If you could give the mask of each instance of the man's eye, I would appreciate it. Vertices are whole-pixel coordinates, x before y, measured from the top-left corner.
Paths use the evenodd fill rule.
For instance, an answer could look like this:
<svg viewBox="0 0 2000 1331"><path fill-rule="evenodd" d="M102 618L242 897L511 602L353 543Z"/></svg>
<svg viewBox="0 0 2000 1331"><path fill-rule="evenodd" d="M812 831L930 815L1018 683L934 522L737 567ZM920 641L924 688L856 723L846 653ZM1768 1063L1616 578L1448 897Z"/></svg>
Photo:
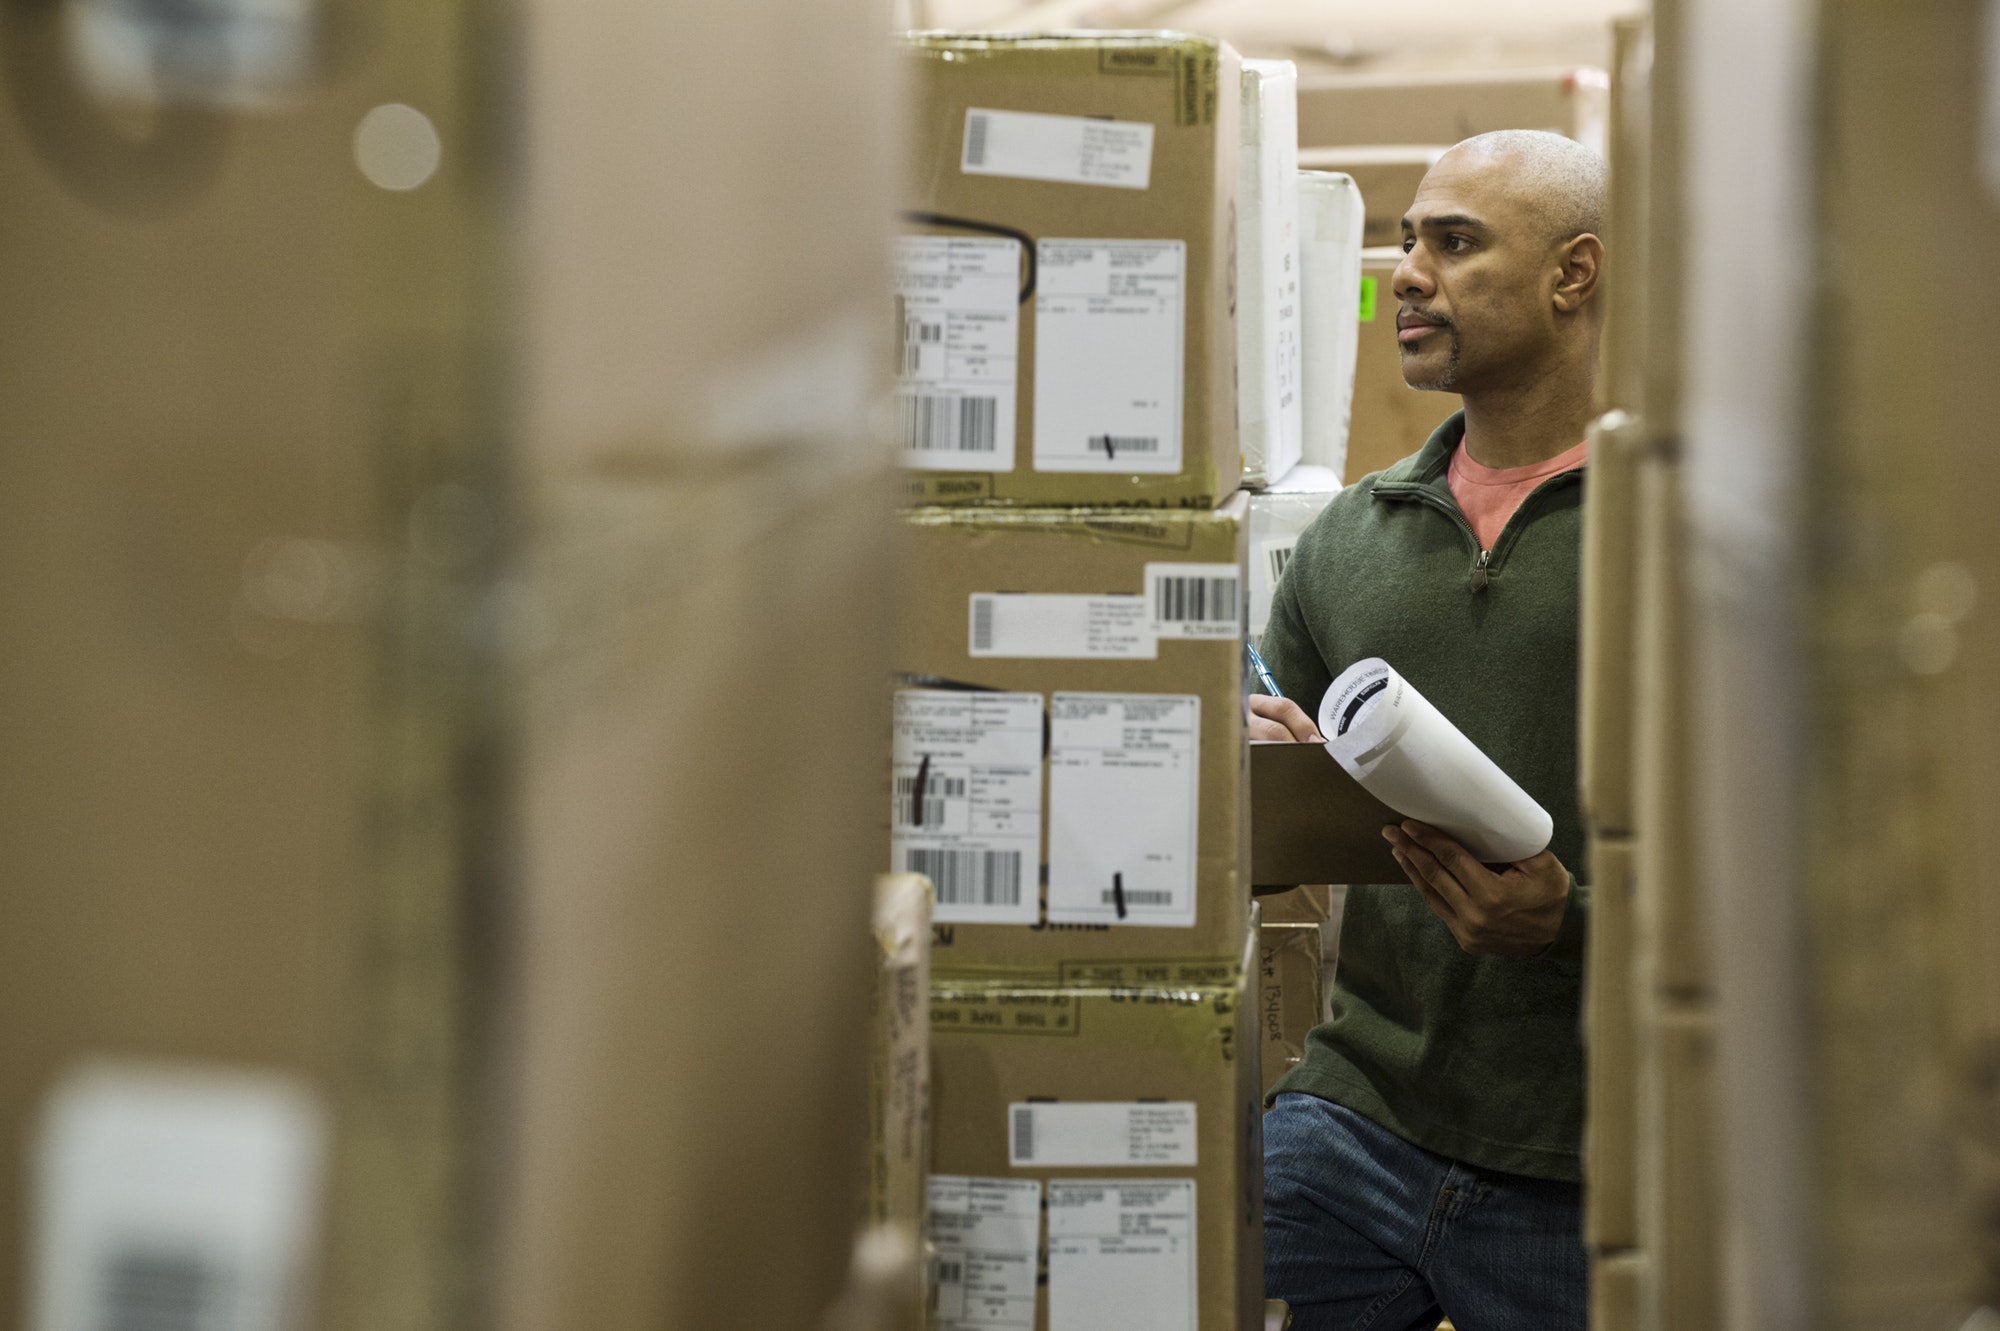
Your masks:
<svg viewBox="0 0 2000 1331"><path fill-rule="evenodd" d="M1400 245L1403 253L1408 254L1413 250L1415 242L1413 237L1405 237Z"/></svg>
<svg viewBox="0 0 2000 1331"><path fill-rule="evenodd" d="M1460 235L1448 235L1445 241L1446 252L1457 253L1463 252L1471 246L1470 238Z"/></svg>

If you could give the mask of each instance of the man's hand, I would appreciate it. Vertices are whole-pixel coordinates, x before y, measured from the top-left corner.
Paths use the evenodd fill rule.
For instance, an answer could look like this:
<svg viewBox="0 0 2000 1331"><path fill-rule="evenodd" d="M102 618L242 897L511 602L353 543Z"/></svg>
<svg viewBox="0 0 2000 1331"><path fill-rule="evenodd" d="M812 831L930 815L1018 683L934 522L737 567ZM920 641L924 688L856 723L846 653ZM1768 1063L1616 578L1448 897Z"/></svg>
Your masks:
<svg viewBox="0 0 2000 1331"><path fill-rule="evenodd" d="M1311 718L1294 702L1288 699L1252 693L1248 699L1250 709L1247 736L1250 740L1272 741L1323 742L1323 738Z"/></svg>
<svg viewBox="0 0 2000 1331"><path fill-rule="evenodd" d="M1447 924L1462 949L1472 955L1530 956L1546 950L1556 938L1567 909L1570 877L1567 870L1549 850L1496 872L1479 862L1454 838L1426 824L1412 820L1382 830L1400 866L1434 912Z"/></svg>

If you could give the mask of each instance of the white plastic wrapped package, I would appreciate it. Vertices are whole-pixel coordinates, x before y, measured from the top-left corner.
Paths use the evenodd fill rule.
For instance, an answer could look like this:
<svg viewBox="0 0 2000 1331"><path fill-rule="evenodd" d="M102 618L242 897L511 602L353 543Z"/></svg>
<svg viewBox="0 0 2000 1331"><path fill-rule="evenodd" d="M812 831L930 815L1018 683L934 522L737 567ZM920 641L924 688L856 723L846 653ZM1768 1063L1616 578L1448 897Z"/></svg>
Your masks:
<svg viewBox="0 0 2000 1331"><path fill-rule="evenodd" d="M1298 178L1302 379L1300 456L1304 463L1330 468L1336 477L1344 475L1354 388L1360 312L1361 251L1365 217L1363 197L1351 176L1334 172L1301 171Z"/></svg>
<svg viewBox="0 0 2000 1331"><path fill-rule="evenodd" d="M1351 666L1332 683L1321 701L1318 723L1330 755L1377 799L1408 818L1425 822L1454 837L1483 863L1514 863L1546 850L1554 832L1550 815L1382 658L1368 658Z"/></svg>
<svg viewBox="0 0 2000 1331"><path fill-rule="evenodd" d="M1341 487L1338 474L1327 468L1304 464L1294 468L1266 490L1249 496L1249 632L1253 641L1261 637L1267 625L1278 580L1289 561L1301 533L1331 501Z"/></svg>
<svg viewBox="0 0 2000 1331"><path fill-rule="evenodd" d="M1296 120L1297 73L1292 61L1246 59L1242 65L1237 247L1238 417L1246 485L1261 485L1284 474L1300 460L1302 426L1300 210Z"/></svg>

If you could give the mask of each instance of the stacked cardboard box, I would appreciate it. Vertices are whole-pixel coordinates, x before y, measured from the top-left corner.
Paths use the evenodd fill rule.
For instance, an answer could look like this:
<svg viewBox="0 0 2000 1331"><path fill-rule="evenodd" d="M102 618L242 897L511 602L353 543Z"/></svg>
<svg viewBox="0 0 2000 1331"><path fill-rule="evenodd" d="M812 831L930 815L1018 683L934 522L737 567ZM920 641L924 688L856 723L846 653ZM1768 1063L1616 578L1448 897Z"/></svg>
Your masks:
<svg viewBox="0 0 2000 1331"><path fill-rule="evenodd" d="M1248 888L1243 654L1249 505L1242 479L1295 460L1301 430L1299 268L1289 65L1242 70L1234 52L1210 39L1154 33L1019 37L916 35L904 42L916 120L898 288L905 466L904 627L897 657L887 849L893 870L926 874L937 888L933 945L932 1325L1019 1325L1047 1331L1244 1328L1262 1316L1255 939ZM1233 225L1240 206L1249 237L1241 270ZM1234 293L1244 290L1241 354Z"/></svg>

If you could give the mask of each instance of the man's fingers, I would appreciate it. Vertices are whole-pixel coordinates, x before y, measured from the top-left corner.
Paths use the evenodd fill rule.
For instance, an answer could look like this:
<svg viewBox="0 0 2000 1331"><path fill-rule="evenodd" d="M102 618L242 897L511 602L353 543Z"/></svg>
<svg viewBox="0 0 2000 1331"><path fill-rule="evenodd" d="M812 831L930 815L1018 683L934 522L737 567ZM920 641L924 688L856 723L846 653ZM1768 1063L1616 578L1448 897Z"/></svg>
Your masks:
<svg viewBox="0 0 2000 1331"><path fill-rule="evenodd" d="M1323 742L1321 735L1311 718L1293 700L1254 693L1248 696L1252 717L1268 720L1283 728L1284 734L1270 736L1274 738L1287 738L1300 742Z"/></svg>
<svg viewBox="0 0 2000 1331"><path fill-rule="evenodd" d="M1473 877L1474 871L1484 871L1484 866L1454 838L1427 824L1408 819L1400 826L1403 832L1432 855L1438 862L1462 881L1477 881Z"/></svg>
<svg viewBox="0 0 2000 1331"><path fill-rule="evenodd" d="M1287 742L1295 740L1293 734L1280 722L1252 714L1248 719L1246 732L1249 739L1255 741L1268 741Z"/></svg>
<svg viewBox="0 0 2000 1331"><path fill-rule="evenodd" d="M1456 916L1465 912L1471 904L1465 886L1436 856L1398 827L1384 828L1385 837L1390 840L1399 862L1423 877L1430 890L1437 892Z"/></svg>
<svg viewBox="0 0 2000 1331"><path fill-rule="evenodd" d="M1451 906L1437 891L1420 872L1404 860L1398 852L1398 861L1411 884L1419 891L1420 895L1437 916L1449 925L1455 924L1457 917Z"/></svg>

